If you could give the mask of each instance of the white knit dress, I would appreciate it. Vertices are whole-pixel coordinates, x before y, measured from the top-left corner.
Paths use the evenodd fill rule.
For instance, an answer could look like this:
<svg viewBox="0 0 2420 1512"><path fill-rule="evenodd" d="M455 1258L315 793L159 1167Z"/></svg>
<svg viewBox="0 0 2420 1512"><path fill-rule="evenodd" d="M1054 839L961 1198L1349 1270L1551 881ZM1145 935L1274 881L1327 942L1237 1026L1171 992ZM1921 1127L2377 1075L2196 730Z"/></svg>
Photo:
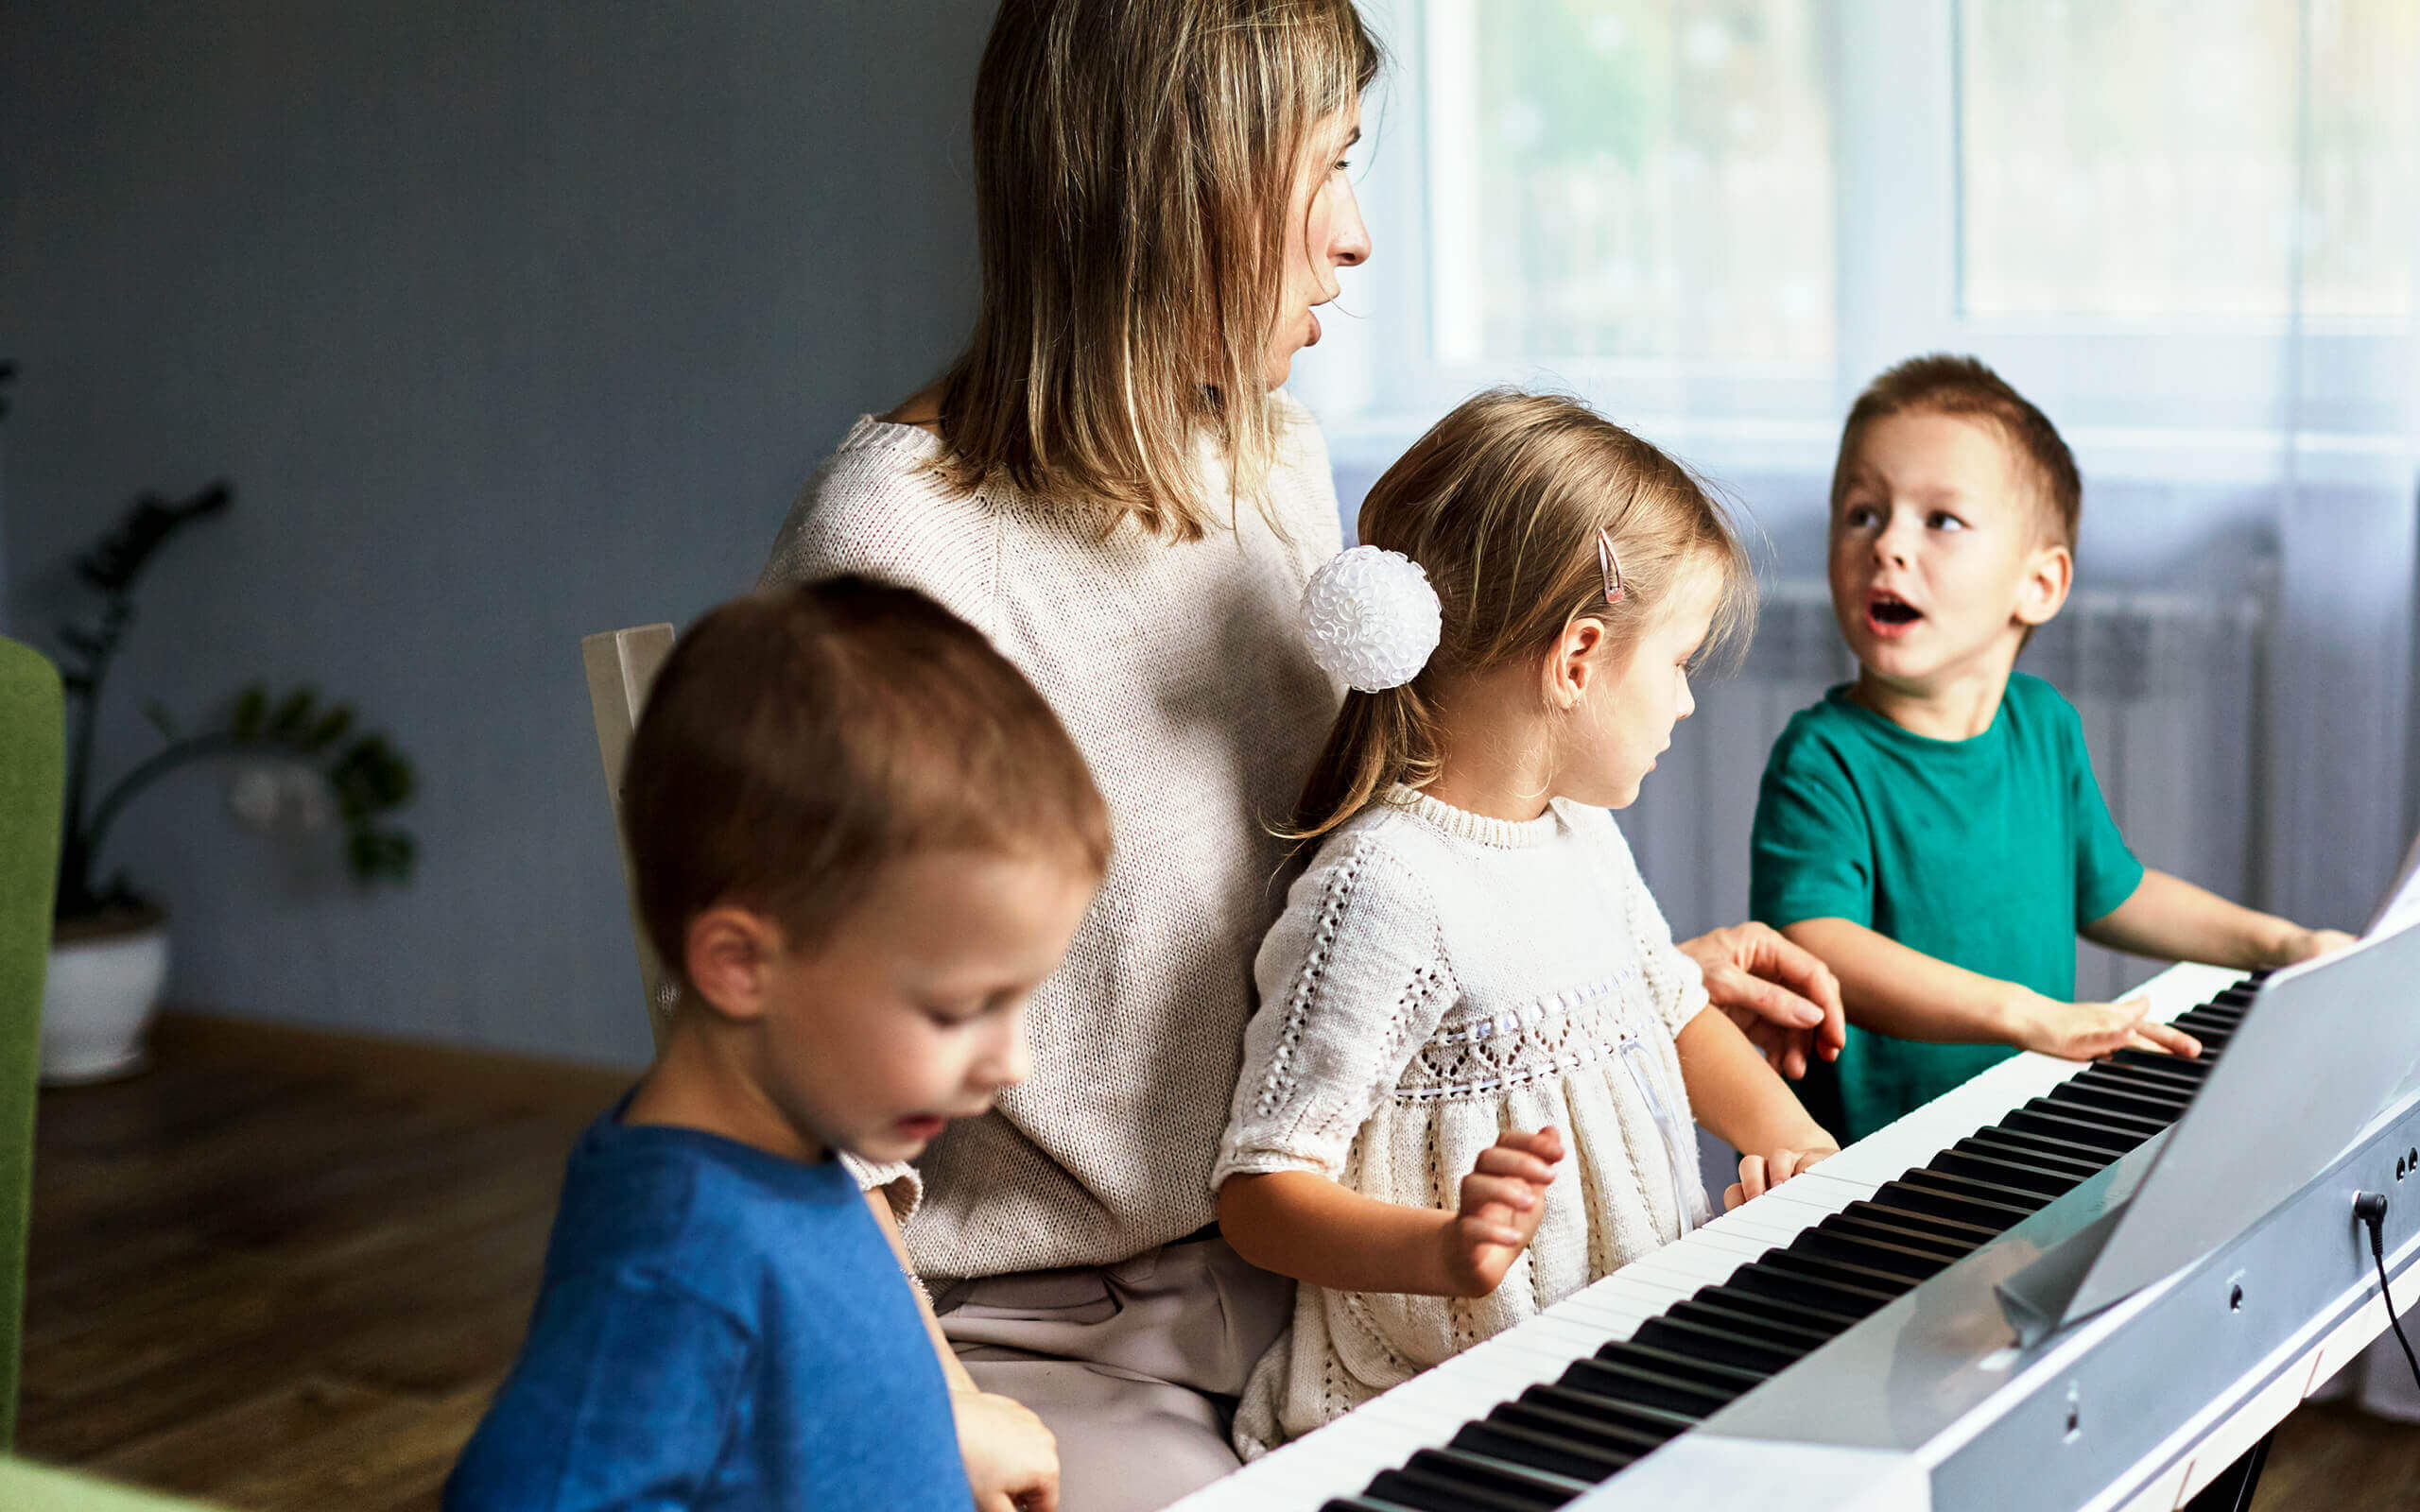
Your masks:
<svg viewBox="0 0 2420 1512"><path fill-rule="evenodd" d="M1260 995L1212 1184L1242 1172L1314 1171L1367 1196L1415 1208L1453 1209L1461 1178L1502 1131L1556 1125L1567 1148L1533 1241L1495 1293L1478 1300L1300 1287L1292 1326L1255 1368L1236 1419L1236 1447L1248 1459L1320 1425L1680 1236L1707 1214L1673 1037L1707 1004L1699 968L1679 952L1609 814L1558 799L1532 822L1491 820L1400 787L1331 834L1299 881L1256 959Z"/></svg>

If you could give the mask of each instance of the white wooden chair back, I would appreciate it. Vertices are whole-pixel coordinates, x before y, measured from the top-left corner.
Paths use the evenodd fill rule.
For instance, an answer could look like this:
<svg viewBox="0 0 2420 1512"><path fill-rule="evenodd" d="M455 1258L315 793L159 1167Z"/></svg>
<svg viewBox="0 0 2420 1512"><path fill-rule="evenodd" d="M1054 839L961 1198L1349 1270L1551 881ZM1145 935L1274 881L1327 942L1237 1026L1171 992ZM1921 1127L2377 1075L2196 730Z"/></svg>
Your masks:
<svg viewBox="0 0 2420 1512"><path fill-rule="evenodd" d="M621 824L622 779L628 747L648 689L674 643L675 631L671 624L653 624L588 635L582 641L583 661L631 918L648 1022L657 1048L661 1049L679 998L678 981L668 976L652 947L640 918L631 856Z"/></svg>

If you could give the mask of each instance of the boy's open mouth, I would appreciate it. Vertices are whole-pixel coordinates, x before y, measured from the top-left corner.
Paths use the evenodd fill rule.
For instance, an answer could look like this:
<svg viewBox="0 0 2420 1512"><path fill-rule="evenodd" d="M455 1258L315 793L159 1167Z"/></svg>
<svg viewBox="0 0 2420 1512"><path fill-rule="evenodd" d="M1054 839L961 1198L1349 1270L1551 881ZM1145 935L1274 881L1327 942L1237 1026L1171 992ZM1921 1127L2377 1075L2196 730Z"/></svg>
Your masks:
<svg viewBox="0 0 2420 1512"><path fill-rule="evenodd" d="M1889 633L1911 627L1924 617L1921 611L1894 593L1878 589L1868 596L1867 612L1869 622L1878 632Z"/></svg>

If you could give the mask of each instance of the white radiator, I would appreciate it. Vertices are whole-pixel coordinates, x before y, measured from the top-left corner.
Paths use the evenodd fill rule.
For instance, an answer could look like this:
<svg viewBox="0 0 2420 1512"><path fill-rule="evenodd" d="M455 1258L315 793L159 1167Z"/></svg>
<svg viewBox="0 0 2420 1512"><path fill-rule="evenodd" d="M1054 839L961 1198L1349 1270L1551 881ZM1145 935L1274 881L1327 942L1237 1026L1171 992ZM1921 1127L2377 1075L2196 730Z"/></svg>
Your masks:
<svg viewBox="0 0 2420 1512"><path fill-rule="evenodd" d="M2079 708L2102 791L2129 845L2142 861L2240 901L2253 893L2256 708L2262 617L2257 602L2152 592L2099 591L2076 593L2061 615L2038 633L2018 666L2053 683ZM1757 633L1738 674L1696 684L1697 708L1621 822L1651 887L1680 937L1747 917L1750 833L1764 760L1789 718L1851 672L1823 583L1793 580L1767 589ZM2155 965L2079 942L2078 997L2110 999L2153 973Z"/></svg>

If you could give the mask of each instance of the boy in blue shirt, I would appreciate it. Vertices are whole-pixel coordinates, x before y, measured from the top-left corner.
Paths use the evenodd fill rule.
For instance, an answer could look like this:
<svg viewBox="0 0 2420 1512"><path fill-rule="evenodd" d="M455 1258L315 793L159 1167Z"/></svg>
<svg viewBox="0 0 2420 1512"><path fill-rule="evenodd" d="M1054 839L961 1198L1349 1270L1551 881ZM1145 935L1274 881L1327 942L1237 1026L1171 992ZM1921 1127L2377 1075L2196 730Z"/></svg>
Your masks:
<svg viewBox="0 0 2420 1512"><path fill-rule="evenodd" d="M1057 964L1101 876L1109 845L1106 811L1080 755L1041 697L977 632L919 594L853 577L735 600L707 615L681 641L657 679L628 753L623 814L643 927L683 987L682 1002L653 1068L573 1151L526 1347L446 1486L448 1508L769 1508L967 1512L974 1503L935 1340L890 1244L838 1155L882 1163L912 1159L950 1118L977 1115L1028 1070L1021 1012L1027 992ZM1055 1466L1022 1484L1044 1505L1055 1492Z"/></svg>
<svg viewBox="0 0 2420 1512"><path fill-rule="evenodd" d="M1845 422L1831 490L1828 575L1836 616L1859 666L1858 677L1792 718L1769 757L1752 839L1752 913L1824 960L1838 977L1850 1027L1838 1061L1811 1069L1804 1097L1818 1120L1858 1140L2022 1048L2083 1060L2128 1045L2195 1055L2189 1035L2144 1018L2147 1003L2074 1003L2075 935L2140 954L2246 968L2288 964L2349 940L2237 905L2136 861L2115 828L2095 780L2076 711L2048 683L2012 670L2027 636L2060 611L2070 586L2082 485L2070 452L2044 415L1978 360L1934 354L1886 370L1860 396Z"/></svg>

